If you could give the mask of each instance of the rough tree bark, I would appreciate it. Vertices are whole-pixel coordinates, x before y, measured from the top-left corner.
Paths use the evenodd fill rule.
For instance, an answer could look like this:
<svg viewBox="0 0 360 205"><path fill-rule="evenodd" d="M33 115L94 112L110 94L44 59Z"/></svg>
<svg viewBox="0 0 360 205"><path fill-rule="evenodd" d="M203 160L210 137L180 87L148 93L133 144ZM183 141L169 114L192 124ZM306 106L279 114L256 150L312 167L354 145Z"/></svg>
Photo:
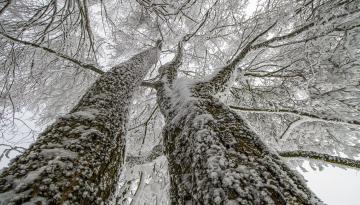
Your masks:
<svg viewBox="0 0 360 205"><path fill-rule="evenodd" d="M158 95L158 103L162 112L166 119L166 124L163 130L165 153L168 158L171 184L171 204L274 204L278 205L289 204L321 204L320 200L309 190L299 176L287 166L277 154L265 145L257 135L251 129L241 116L232 111L213 95L224 90L237 62L230 63L208 81L183 86L179 86L174 83L177 68L181 65L182 49L183 40L178 44L178 50L174 59L160 68L161 78L155 85ZM235 61L238 61L250 51L250 43Z"/></svg>
<svg viewBox="0 0 360 205"><path fill-rule="evenodd" d="M139 86L149 69L157 62L161 43L159 42L157 46L137 54L127 61L113 68L101 76L80 100L70 113L60 118L43 132L35 143L24 153L16 158L0 175L0 204L103 204L108 199L115 187L118 177L118 173L124 157L124 139L129 107L134 89Z"/></svg>

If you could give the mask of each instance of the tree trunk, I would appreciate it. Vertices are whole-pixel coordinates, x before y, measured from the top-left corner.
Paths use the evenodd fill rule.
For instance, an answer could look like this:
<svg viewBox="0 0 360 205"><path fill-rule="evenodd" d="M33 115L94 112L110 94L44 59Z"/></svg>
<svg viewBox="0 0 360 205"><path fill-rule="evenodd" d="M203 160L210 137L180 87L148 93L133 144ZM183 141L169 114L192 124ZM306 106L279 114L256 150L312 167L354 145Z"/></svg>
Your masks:
<svg viewBox="0 0 360 205"><path fill-rule="evenodd" d="M166 119L166 124L163 131L164 139L165 153L168 158L171 187L170 193L171 199L171 204L222 204L226 205L235 204L274 204L279 205L292 204L321 204L320 200L309 190L299 176L287 166L277 154L266 146L241 117L231 110L212 95L212 90L206 90L213 85L199 89L198 85L206 85L207 81L191 85L173 86L177 68L181 65L181 44L179 42L178 53L172 61L160 68L161 74L160 80L157 84L158 102L160 108ZM215 85L221 78L215 77L216 81L211 82L219 90L223 90L219 84ZM221 75L226 72L219 72Z"/></svg>
<svg viewBox="0 0 360 205"><path fill-rule="evenodd" d="M62 117L44 131L33 145L24 153L16 158L0 175L0 204L22 204L26 202L33 204L102 204L109 198L117 182L119 169L123 162L125 141L126 125L128 118L128 112L134 90L141 82L152 65L158 61L160 43L159 45L136 55L129 60L113 68L98 79L69 114Z"/></svg>
<svg viewBox="0 0 360 205"><path fill-rule="evenodd" d="M164 139L165 151L168 158L171 183L171 204L274 204L278 205L287 204L319 204L318 200L294 171L290 170L279 157L262 142L241 117L213 97L193 99L173 108L171 116L167 118L164 130Z"/></svg>

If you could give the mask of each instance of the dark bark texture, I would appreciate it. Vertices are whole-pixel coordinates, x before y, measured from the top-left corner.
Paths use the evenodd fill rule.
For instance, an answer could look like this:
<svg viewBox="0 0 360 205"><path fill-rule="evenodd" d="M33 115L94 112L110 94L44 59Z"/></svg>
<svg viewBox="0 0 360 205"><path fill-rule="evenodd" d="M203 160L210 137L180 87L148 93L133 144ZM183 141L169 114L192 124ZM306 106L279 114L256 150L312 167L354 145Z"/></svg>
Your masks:
<svg viewBox="0 0 360 205"><path fill-rule="evenodd" d="M154 47L136 55L127 61L113 68L100 77L82 98L70 113L60 118L43 132L35 143L24 153L16 158L0 175L0 204L84 204L88 205L105 203L113 191L117 182L120 167L123 162L124 154L125 137L129 106L131 102L133 91L139 86L147 71L157 62L159 54L159 47Z"/></svg>
<svg viewBox="0 0 360 205"><path fill-rule="evenodd" d="M177 54L173 60L160 68L161 75L156 87L159 107L166 119L166 124L163 131L165 152L169 162L169 169L171 185L170 194L172 204L214 204L233 205L237 204L248 205L269 204L282 205L289 204L293 205L298 204L323 204L306 186L299 175L288 167L277 154L266 146L257 135L241 117L212 95L224 90L231 75L232 69L225 69L209 81L200 82L186 85L183 80L174 83L177 68L181 65L182 47L182 42L179 42ZM200 90L199 85L204 85Z"/></svg>
<svg viewBox="0 0 360 205"><path fill-rule="evenodd" d="M241 117L215 98L210 97L193 98L193 100L185 103L177 109L172 111L164 129L164 139L165 151L169 161L169 169L171 181L171 200L172 204L270 204L282 205L289 204L322 204L320 202L295 172L289 169L279 156L265 145Z"/></svg>

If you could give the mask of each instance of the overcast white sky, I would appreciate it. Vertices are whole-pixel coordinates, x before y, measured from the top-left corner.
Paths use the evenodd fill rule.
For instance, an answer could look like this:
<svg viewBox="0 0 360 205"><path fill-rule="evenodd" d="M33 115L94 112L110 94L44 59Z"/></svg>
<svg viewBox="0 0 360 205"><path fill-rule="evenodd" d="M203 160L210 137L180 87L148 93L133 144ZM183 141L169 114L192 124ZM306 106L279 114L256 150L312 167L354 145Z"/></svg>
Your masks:
<svg viewBox="0 0 360 205"><path fill-rule="evenodd" d="M356 169L347 169L336 167L330 166L321 171L312 171L309 167L309 172L300 172L305 178L308 182L308 185L318 197L322 199L326 204L331 205L356 205L360 204L360 197L359 193L360 187L360 170ZM308 163L305 167L308 168Z"/></svg>

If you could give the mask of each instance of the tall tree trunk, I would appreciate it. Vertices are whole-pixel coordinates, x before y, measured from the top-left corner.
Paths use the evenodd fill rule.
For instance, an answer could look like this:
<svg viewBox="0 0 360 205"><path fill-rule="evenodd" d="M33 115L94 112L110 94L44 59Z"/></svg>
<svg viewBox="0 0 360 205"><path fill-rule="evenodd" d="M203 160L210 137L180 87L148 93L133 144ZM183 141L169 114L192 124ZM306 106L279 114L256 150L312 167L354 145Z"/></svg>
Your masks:
<svg viewBox="0 0 360 205"><path fill-rule="evenodd" d="M194 204L277 204L317 204L318 202L314 195L307 188L299 177L285 165L281 158L265 145L240 116L213 97L203 97L182 103L171 111L172 115L167 118L164 130L164 139L165 151L168 156L171 181L171 198L172 204L185 204L190 201Z"/></svg>
<svg viewBox="0 0 360 205"><path fill-rule="evenodd" d="M320 200L309 190L299 176L287 166L277 154L266 146L241 117L231 110L212 95L211 85L198 89L199 85L204 86L206 82L184 86L180 86L181 90L173 87L173 82L176 75L176 69L181 65L181 43L179 43L178 52L173 61L163 66L160 70L162 72L160 82L157 83L158 103L166 119L166 124L164 128L164 143L166 156L168 157L171 186L171 204L274 204L279 205L292 204L321 204ZM218 83L219 76L215 76L216 81L210 82L219 90L223 90ZM226 72L219 72L221 75Z"/></svg>
<svg viewBox="0 0 360 205"><path fill-rule="evenodd" d="M26 202L34 204L103 204L111 194L117 182L119 169L123 162L125 141L126 125L128 118L128 111L134 89L139 85L149 69L157 62L159 55L160 42L156 47L147 50L136 55L129 60L113 68L100 77L82 98L72 111L59 119L42 133L34 144L24 153L16 158L0 175L0 204L22 204Z"/></svg>

